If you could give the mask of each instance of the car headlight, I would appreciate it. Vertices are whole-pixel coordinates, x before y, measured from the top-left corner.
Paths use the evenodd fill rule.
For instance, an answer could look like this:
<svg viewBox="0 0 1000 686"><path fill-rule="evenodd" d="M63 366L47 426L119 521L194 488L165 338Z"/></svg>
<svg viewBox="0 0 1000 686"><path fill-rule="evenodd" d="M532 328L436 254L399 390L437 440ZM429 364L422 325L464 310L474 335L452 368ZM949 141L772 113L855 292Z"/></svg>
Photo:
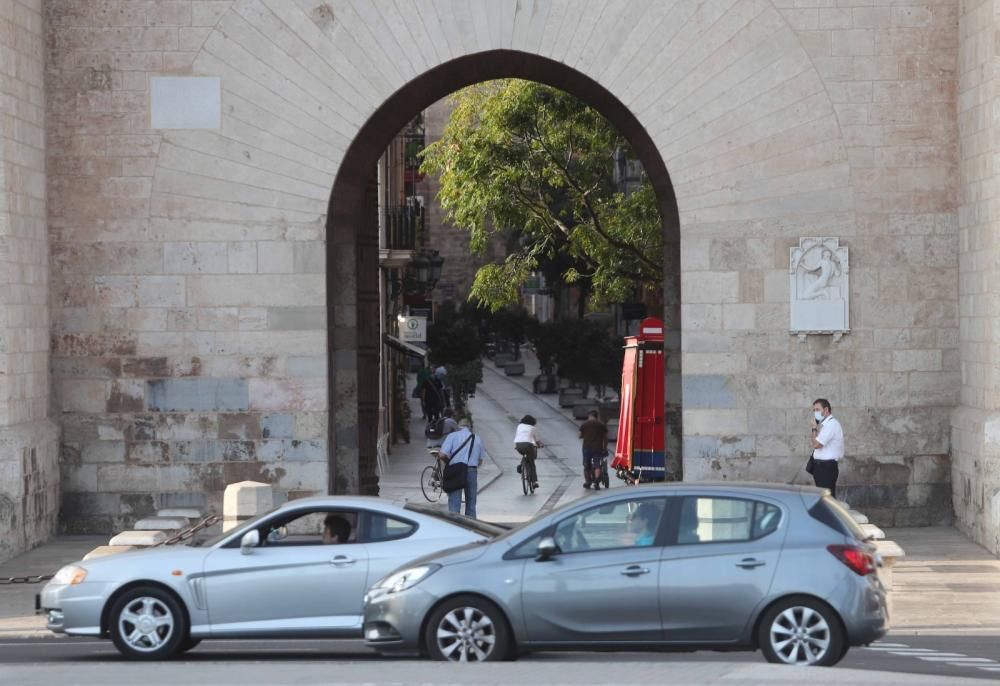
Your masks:
<svg viewBox="0 0 1000 686"><path fill-rule="evenodd" d="M373 589L387 593L397 593L409 589L439 569L441 565L432 564L434 565L424 565L408 568L392 574L377 582Z"/></svg>
<svg viewBox="0 0 1000 686"><path fill-rule="evenodd" d="M76 585L81 583L87 578L87 569L73 565L69 565L61 568L53 577L52 582L58 585Z"/></svg>

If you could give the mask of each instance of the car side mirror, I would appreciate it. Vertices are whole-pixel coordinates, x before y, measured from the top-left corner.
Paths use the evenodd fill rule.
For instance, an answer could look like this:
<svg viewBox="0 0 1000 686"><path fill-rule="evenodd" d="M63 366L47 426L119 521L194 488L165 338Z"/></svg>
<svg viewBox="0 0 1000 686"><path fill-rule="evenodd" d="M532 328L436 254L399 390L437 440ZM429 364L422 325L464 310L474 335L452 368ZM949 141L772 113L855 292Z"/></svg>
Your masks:
<svg viewBox="0 0 1000 686"><path fill-rule="evenodd" d="M536 561L548 561L560 551L555 541L552 537L545 537L540 540L536 549Z"/></svg>
<svg viewBox="0 0 1000 686"><path fill-rule="evenodd" d="M258 530L254 529L242 535L240 543L240 550L243 555L248 555L252 553L253 549L259 545L260 539Z"/></svg>

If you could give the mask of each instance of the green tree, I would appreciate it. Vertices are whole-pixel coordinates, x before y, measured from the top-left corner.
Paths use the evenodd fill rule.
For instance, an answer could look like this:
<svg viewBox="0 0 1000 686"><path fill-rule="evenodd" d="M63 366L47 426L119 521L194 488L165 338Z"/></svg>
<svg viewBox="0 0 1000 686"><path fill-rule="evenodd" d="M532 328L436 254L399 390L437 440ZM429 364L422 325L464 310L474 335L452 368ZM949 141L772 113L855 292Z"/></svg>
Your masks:
<svg viewBox="0 0 1000 686"><path fill-rule="evenodd" d="M519 301L520 288L533 271L557 265L566 283L584 282L596 303L623 301L638 287L654 291L662 280L662 228L654 194L648 181L628 196L618 192L614 179L615 156L621 151L631 157L629 144L603 116L566 92L533 82L512 79L480 83L459 92L442 138L424 149L422 171L440 176L441 188L438 197L451 223L470 232L472 252L482 254L495 231L516 237L508 243L509 253L505 261L485 265L478 270L470 296L495 311Z"/></svg>

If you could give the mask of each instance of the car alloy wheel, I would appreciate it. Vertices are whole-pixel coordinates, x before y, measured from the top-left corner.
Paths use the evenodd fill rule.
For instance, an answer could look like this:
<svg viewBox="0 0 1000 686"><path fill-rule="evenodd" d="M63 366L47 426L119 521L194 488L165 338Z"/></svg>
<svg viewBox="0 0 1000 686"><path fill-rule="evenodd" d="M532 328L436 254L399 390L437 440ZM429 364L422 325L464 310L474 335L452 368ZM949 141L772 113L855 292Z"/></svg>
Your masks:
<svg viewBox="0 0 1000 686"><path fill-rule="evenodd" d="M167 658L177 653L185 642L189 640L187 616L175 598L167 591L151 586L131 588L115 599L109 613L109 630L116 648L128 659L153 660Z"/></svg>
<svg viewBox="0 0 1000 686"><path fill-rule="evenodd" d="M772 621L769 634L771 646L777 656L786 664L811 665L821 662L830 650L831 640L831 633L829 625L822 615L809 607L793 606L783 611Z"/></svg>
<svg viewBox="0 0 1000 686"><path fill-rule="evenodd" d="M153 652L163 647L170 639L175 629L175 620L172 612L160 599L149 597L139 597L131 601L120 613L118 619L118 629L126 644L134 650L141 652Z"/></svg>
<svg viewBox="0 0 1000 686"><path fill-rule="evenodd" d="M426 627L425 646L433 659L455 662L477 662L506 660L511 647L506 623L501 612L493 603L476 596L458 596L445 602L434 611Z"/></svg>

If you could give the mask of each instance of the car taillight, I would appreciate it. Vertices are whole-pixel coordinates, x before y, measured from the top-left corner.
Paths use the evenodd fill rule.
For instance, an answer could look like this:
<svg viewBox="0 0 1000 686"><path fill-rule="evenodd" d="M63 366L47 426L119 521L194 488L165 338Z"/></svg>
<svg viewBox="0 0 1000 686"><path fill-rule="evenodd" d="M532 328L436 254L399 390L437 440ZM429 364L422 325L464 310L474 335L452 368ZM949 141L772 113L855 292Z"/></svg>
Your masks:
<svg viewBox="0 0 1000 686"><path fill-rule="evenodd" d="M873 556L861 548L844 545L828 545L827 550L858 575L863 576L870 574L875 571L876 564Z"/></svg>

